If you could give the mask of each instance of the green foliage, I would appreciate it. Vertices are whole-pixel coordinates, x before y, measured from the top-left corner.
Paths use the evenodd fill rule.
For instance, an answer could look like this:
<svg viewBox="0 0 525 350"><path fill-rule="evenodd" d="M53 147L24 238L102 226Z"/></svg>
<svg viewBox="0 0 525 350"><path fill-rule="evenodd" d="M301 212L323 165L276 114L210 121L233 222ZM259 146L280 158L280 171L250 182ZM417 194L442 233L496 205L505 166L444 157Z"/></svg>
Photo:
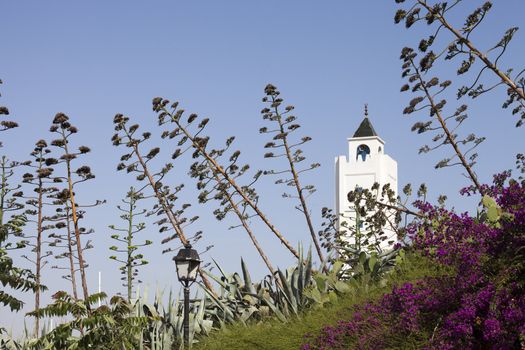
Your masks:
<svg viewBox="0 0 525 350"><path fill-rule="evenodd" d="M2 335L0 331L0 349L7 350L22 350L23 348L22 344L21 344L10 337L6 335Z"/></svg>
<svg viewBox="0 0 525 350"><path fill-rule="evenodd" d="M0 226L0 284L4 287L8 287L22 292L38 289L38 285L35 281L35 277L30 270L19 268L13 265L13 261L7 252L12 249L24 247L24 242L19 242L14 246L8 241L11 236L20 236L22 232L22 228L26 225L27 219L25 215L16 214L18 210L24 207L16 201L16 197L9 193L18 189L20 185L11 187L9 183L9 178L13 176L15 167L19 165L17 162L8 162L7 157L2 155L0 162ZM21 309L23 305L22 301L4 290L0 290L0 304L9 307L11 311L17 311ZM0 123L0 131L4 131L18 126L17 122L2 120ZM0 106L0 116L9 115L9 110L4 106ZM5 216L10 213L10 217Z"/></svg>
<svg viewBox="0 0 525 350"><path fill-rule="evenodd" d="M481 213L480 218L481 222L487 221L492 227L499 228L501 227L500 219L508 220L512 220L513 216L511 213L505 212L502 209L496 202L493 198L485 194L482 199L482 204L485 210Z"/></svg>
<svg viewBox="0 0 525 350"><path fill-rule="evenodd" d="M59 292L53 295L54 302L46 307L32 312L27 315L37 317L54 317L72 319L49 331L44 327L41 338L34 338L27 332L23 341L17 342L7 335L0 334L0 349L48 350L55 349L129 349L152 350L182 349L183 329L183 302L179 299L174 299L171 292L167 301L163 301L163 293L157 291L153 304L148 303L147 293L132 303L119 296L112 297L109 301L109 305L103 305L95 309L94 305L106 298L105 293L100 293L89 296L88 301L76 300L65 292ZM205 319L207 304L206 298L191 300L190 321L190 342L194 341L194 334L205 335L212 330L212 321Z"/></svg>
<svg viewBox="0 0 525 350"><path fill-rule="evenodd" d="M35 277L31 271L14 266L13 260L9 257L8 253L10 244L5 242L9 236L21 232L22 228L27 222L25 215L13 215L7 222L0 226L0 283L2 287L6 287L23 292L38 290L39 285L35 282ZM4 290L0 290L0 303L8 307L13 311L19 311L23 306L23 302L18 298L10 294Z"/></svg>
<svg viewBox="0 0 525 350"><path fill-rule="evenodd" d="M417 214L410 210L406 206L396 195L395 191L390 188L390 183L382 186L375 182L371 188L357 188L347 194L349 205L349 210L352 214L348 216L339 216L330 209L322 208L322 215L323 221L319 234L322 245L331 255L329 259L332 263L337 259L347 266L341 270L342 278L348 278L353 275L360 274L359 265L363 265L364 270L370 270L368 263L364 265L364 260L374 262L371 272L378 277L383 273L388 271L393 265L397 251L394 246L395 241L402 240L405 234L405 225L400 225L404 216ZM417 193L422 195L426 190L423 185ZM409 184L404 192L411 192Z"/></svg>
<svg viewBox="0 0 525 350"><path fill-rule="evenodd" d="M297 264L285 270L277 270L275 276L266 276L261 282L253 283L245 262L241 258L242 277L238 273L228 274L216 263L221 276L219 277L207 272L210 277L220 285L220 296L215 296L203 286L213 305L206 310L211 316L212 320L221 327L228 323L240 322L246 324L263 320L274 316L282 322L286 322L291 318L298 315L305 309L322 302L320 296L328 293L335 294L345 292L341 286L337 284L337 272L327 276L322 272L314 271L312 265L312 255L310 250L305 259L303 255L303 249L299 247L299 258Z"/></svg>
<svg viewBox="0 0 525 350"><path fill-rule="evenodd" d="M194 349L220 350L224 349L237 350L251 349L272 350L299 349L304 340L304 334L315 334L320 331L323 326L336 324L340 319L348 318L352 315L354 306L377 299L394 287L408 281L413 281L426 276L436 276L451 273L446 268L432 263L420 256L407 253L402 259L398 259L399 264L380 282L371 282L367 285L356 286L348 283L342 282L346 286L347 292L339 294L337 298L332 298L324 303L322 307L316 307L304 310L297 316L293 316L285 323L275 318L267 321L249 324L238 322L231 325L227 325L221 330L213 332L209 337L201 338L199 343L194 345Z"/></svg>
<svg viewBox="0 0 525 350"><path fill-rule="evenodd" d="M76 300L64 292L59 292L53 295L54 303L28 314L37 317L73 317L73 320L59 325L52 331L40 338L28 341L26 345L28 349L48 350L55 349L80 349L93 348L122 349L134 349L138 346L142 330L148 323L149 317L133 315L133 305L127 302L124 298L117 296L112 297L108 306L104 305L97 308L92 307L99 301L107 296L103 293L90 295L86 300Z"/></svg>

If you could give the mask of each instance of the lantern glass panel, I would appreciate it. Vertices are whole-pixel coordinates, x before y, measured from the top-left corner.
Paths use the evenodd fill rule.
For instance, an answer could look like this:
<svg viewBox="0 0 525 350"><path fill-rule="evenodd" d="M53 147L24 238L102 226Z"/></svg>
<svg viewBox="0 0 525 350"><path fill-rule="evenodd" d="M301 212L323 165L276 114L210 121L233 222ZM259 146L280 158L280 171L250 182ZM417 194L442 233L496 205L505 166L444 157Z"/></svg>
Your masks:
<svg viewBox="0 0 525 350"><path fill-rule="evenodd" d="M186 260L178 260L180 261L176 261L176 265L178 278L180 281L185 280L187 280L190 272L189 266L190 268L190 261Z"/></svg>
<svg viewBox="0 0 525 350"><path fill-rule="evenodd" d="M188 266L188 280L191 281L195 281L196 279L198 268L200 264L200 261L196 260L190 260Z"/></svg>

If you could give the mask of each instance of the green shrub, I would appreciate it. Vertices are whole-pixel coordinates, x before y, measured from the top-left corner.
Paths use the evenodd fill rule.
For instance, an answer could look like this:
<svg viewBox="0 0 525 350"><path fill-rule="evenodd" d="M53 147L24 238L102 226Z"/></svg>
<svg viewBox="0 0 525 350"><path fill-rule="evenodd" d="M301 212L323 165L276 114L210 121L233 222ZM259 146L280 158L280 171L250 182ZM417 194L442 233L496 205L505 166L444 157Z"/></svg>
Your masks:
<svg viewBox="0 0 525 350"><path fill-rule="evenodd" d="M451 273L447 269L434 263L430 263L427 259L417 255L407 253L399 262L396 268L385 279L369 284L349 285L351 291L338 298L334 298L328 303L295 317L284 323L276 319L255 324L244 325L240 323L229 325L218 331L213 332L207 337L202 337L193 348L197 350L206 349L227 349L231 350L242 349L259 349L264 350L297 349L301 346L305 334L317 334L323 326L334 324L341 319L349 318L353 312L354 306L377 299L392 289L394 285L398 285L405 282L416 280L425 276L434 276Z"/></svg>

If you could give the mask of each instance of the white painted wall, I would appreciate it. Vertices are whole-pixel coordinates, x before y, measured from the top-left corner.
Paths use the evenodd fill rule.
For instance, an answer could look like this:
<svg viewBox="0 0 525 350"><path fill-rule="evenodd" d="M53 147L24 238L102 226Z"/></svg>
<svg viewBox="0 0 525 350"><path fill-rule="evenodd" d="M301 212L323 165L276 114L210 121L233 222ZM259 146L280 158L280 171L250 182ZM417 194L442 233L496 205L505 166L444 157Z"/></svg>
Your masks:
<svg viewBox="0 0 525 350"><path fill-rule="evenodd" d="M336 178L336 212L341 220L347 220L348 223L355 223L355 214L351 207L346 195L357 187L366 188L370 189L375 182L379 183L381 187L385 184L390 183L391 189L395 191L396 197L398 192L397 173L397 162L385 153L385 143L379 136L372 136L368 137L357 137L348 139L348 157L342 155L335 158ZM391 248L387 241L393 240L396 241L396 234L386 226L384 230L387 234L388 239L382 242L380 247L383 252ZM357 157L357 148L361 145L365 145L369 147L370 153L363 162L361 156ZM348 237L349 243L354 243L352 237Z"/></svg>

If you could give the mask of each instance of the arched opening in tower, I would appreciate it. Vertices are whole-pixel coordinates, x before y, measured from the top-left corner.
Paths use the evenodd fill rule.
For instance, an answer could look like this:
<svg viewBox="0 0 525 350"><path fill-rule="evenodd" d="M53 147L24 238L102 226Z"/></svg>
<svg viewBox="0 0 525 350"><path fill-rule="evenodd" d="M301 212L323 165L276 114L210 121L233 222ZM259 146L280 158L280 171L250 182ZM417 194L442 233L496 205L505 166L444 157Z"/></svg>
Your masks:
<svg viewBox="0 0 525 350"><path fill-rule="evenodd" d="M370 153L370 149L367 145L363 144L362 144L357 147L356 158L357 161L361 155L362 161L365 161L368 155L369 157Z"/></svg>

